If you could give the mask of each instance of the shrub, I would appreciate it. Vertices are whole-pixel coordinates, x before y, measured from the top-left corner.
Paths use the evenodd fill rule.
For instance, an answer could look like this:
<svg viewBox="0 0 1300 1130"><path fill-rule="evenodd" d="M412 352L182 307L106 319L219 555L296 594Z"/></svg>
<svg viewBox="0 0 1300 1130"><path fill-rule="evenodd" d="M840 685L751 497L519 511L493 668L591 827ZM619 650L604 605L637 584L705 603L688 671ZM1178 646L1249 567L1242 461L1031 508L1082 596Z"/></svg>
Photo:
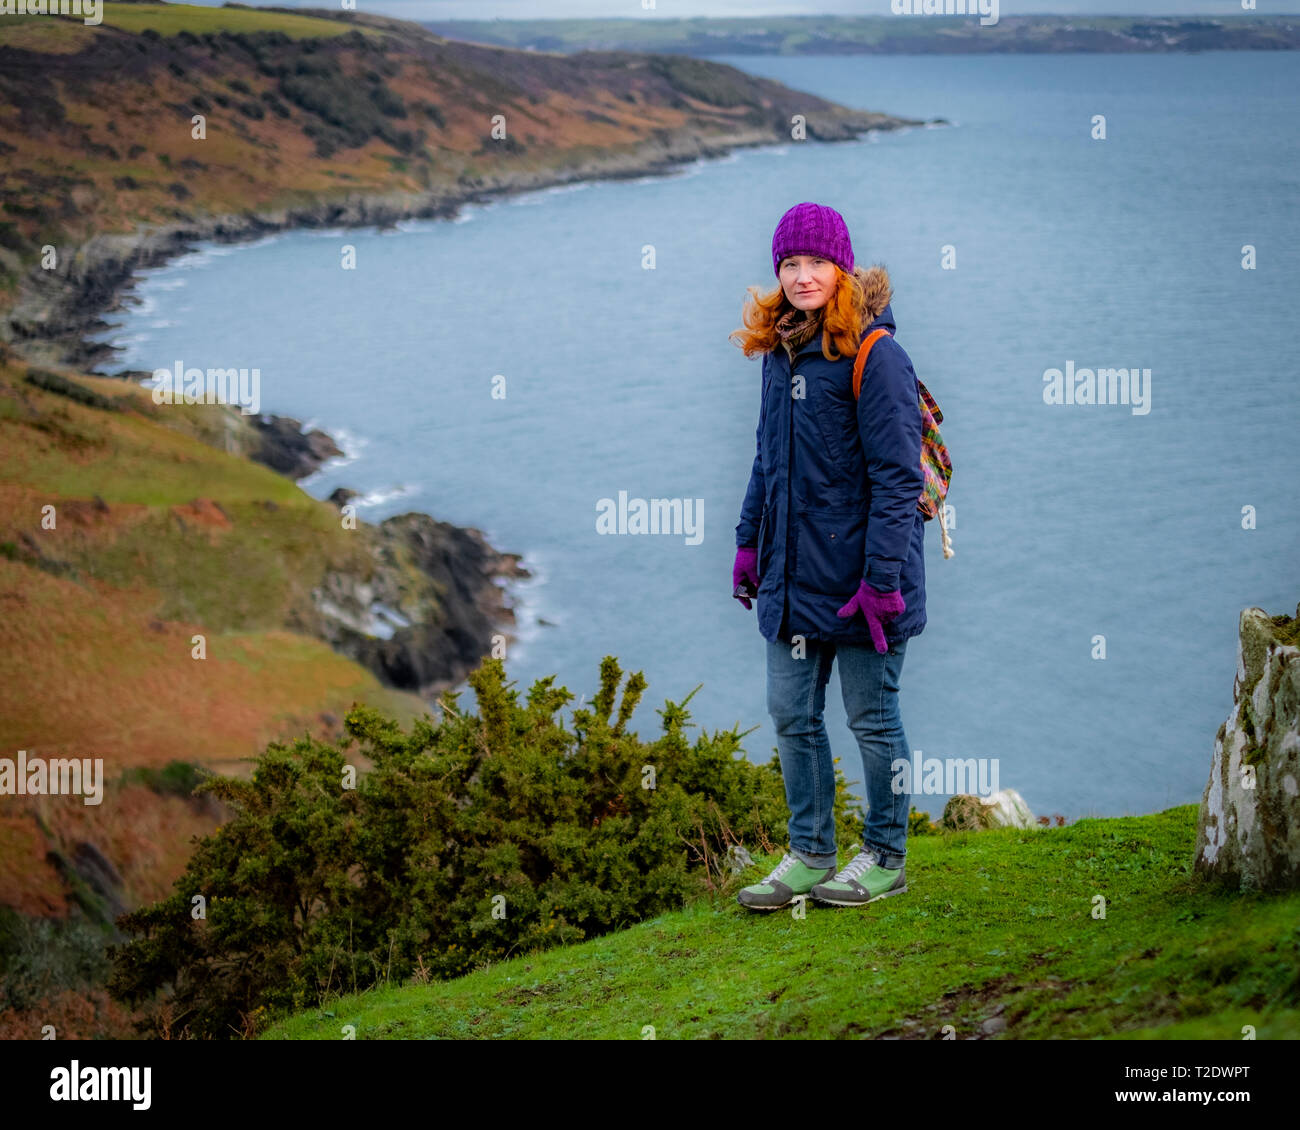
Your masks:
<svg viewBox="0 0 1300 1130"><path fill-rule="evenodd" d="M927 813L918 810L912 805L909 810L908 825L908 836L940 834L941 830L939 826L930 819Z"/></svg>
<svg viewBox="0 0 1300 1130"><path fill-rule="evenodd" d="M126 770L122 775L124 782L142 784L158 795L172 795L185 798L192 796L195 790L208 776L207 772L198 764L173 759L163 768L135 768Z"/></svg>
<svg viewBox="0 0 1300 1130"><path fill-rule="evenodd" d="M26 917L7 907L0 907L0 1011L28 1009L62 991L84 992L103 981L107 968L103 931L79 915L54 920Z"/></svg>
<svg viewBox="0 0 1300 1130"><path fill-rule="evenodd" d="M601 664L601 689L590 707L573 711L571 730L556 713L574 697L550 677L537 680L521 704L498 659L487 659L470 677L480 712L462 713L453 694L442 696L442 719L422 718L407 732L371 708L356 707L346 717L347 744L339 748L304 736L291 746L273 744L258 758L250 781L214 777L197 789L220 797L235 815L201 842L169 898L118 919L133 941L114 950L110 993L123 1001L161 1000L145 1025L199 1038L251 1034L269 1012L322 1003L334 994L426 974L446 978L505 957L582 939L664 912L723 884L733 843L771 851L769 834L785 824L786 812L778 759L761 766L743 758L736 729L686 739L687 703L664 705L661 737L645 743L626 728L647 684L639 672L630 677L615 710L620 671L613 656ZM848 791L840 777L835 807L841 835L851 835ZM374 766L346 787L345 772L360 754Z"/></svg>
<svg viewBox="0 0 1300 1130"><path fill-rule="evenodd" d="M264 91L261 96L262 99L276 116L283 119L290 117L290 112L287 106L271 91Z"/></svg>
<svg viewBox="0 0 1300 1130"><path fill-rule="evenodd" d="M84 386L57 373L37 368L29 368L25 378L28 383L45 391L57 394L89 407L111 411L117 410L118 406L114 401Z"/></svg>
<svg viewBox="0 0 1300 1130"><path fill-rule="evenodd" d="M281 77L278 92L286 101L319 119L319 123L308 123L303 130L317 142L317 155L328 156L336 149L361 147L375 136L402 152L410 152L413 143L410 131L396 131L389 119L406 117L407 111L401 99L380 81L363 84L347 78L333 61L299 58L295 74Z"/></svg>

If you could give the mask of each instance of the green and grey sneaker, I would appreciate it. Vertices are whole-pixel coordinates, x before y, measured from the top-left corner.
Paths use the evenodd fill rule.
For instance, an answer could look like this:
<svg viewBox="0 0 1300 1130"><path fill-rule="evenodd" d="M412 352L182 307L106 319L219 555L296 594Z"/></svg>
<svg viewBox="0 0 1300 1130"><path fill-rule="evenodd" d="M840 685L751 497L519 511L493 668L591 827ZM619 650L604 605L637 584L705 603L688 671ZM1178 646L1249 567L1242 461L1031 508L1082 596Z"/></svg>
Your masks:
<svg viewBox="0 0 1300 1130"><path fill-rule="evenodd" d="M869 849L860 852L829 881L820 883L812 888L810 896L820 903L837 906L858 906L906 892L905 868L890 870L879 866L877 854Z"/></svg>
<svg viewBox="0 0 1300 1130"><path fill-rule="evenodd" d="M791 905L797 895L807 895L816 885L830 879L834 873L834 868L818 869L810 868L800 859L788 851L777 866L760 883L743 888L737 895L740 905L753 910L775 910Z"/></svg>

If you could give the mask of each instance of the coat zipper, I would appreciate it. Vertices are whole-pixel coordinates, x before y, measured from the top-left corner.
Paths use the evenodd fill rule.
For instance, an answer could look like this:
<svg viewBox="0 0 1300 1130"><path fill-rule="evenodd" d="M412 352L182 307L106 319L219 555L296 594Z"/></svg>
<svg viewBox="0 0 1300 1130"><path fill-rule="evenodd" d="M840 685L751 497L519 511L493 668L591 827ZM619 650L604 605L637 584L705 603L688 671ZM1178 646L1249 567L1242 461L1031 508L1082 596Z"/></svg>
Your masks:
<svg viewBox="0 0 1300 1130"><path fill-rule="evenodd" d="M791 536L791 515L793 502L791 493L793 458L793 382L795 378L794 370L795 366L794 358L795 350L787 347L786 351L790 362L790 384L787 390L788 444L786 498L787 510L786 550L783 563L784 571L784 589L787 600L789 591L789 568L792 545Z"/></svg>

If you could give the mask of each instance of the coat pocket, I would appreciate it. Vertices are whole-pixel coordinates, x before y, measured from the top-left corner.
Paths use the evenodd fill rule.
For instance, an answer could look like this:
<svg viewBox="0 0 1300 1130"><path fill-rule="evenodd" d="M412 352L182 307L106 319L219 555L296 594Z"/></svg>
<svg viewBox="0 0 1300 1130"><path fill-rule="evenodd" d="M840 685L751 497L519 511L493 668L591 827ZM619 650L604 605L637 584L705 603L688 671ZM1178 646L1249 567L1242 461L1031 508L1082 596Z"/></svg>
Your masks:
<svg viewBox="0 0 1300 1130"><path fill-rule="evenodd" d="M819 388L810 395L809 399L824 454L824 471L827 481L834 485L835 493L844 494L844 487L854 481L856 468L857 422L856 407L852 402L845 404L836 396L831 388ZM835 498L833 494L825 500L838 509L847 505L849 497Z"/></svg>
<svg viewBox="0 0 1300 1130"><path fill-rule="evenodd" d="M806 591L841 596L846 600L856 592L865 571L865 539L868 511L857 507L848 509L806 509L799 512L794 577L795 583Z"/></svg>

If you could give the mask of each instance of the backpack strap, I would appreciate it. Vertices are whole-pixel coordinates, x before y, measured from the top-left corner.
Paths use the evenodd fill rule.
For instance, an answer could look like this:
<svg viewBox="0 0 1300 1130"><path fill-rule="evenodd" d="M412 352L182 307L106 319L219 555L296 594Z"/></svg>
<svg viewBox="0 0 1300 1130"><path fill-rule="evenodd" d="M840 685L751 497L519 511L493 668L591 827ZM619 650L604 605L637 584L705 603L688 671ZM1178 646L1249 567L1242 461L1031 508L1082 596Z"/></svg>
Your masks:
<svg viewBox="0 0 1300 1130"><path fill-rule="evenodd" d="M880 328L869 333L862 343L856 358L853 371L853 392L855 400L859 399L862 376L868 357L875 343L883 336L889 336L887 329Z"/></svg>

